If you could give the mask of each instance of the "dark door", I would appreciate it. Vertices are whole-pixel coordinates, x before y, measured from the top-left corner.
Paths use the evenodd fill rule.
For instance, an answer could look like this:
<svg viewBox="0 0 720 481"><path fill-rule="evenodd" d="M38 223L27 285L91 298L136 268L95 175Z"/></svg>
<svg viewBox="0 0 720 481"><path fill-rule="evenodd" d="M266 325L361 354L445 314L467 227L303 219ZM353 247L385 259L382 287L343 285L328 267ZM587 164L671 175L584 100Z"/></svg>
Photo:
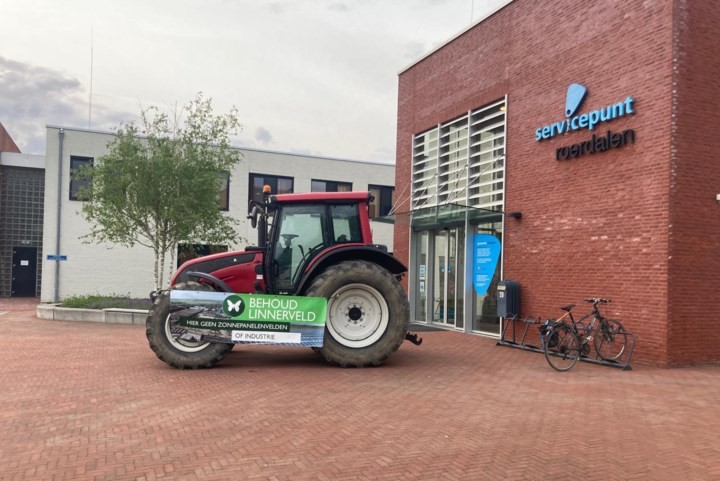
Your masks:
<svg viewBox="0 0 720 481"><path fill-rule="evenodd" d="M13 247L12 268L11 297L36 297L37 268L37 247Z"/></svg>

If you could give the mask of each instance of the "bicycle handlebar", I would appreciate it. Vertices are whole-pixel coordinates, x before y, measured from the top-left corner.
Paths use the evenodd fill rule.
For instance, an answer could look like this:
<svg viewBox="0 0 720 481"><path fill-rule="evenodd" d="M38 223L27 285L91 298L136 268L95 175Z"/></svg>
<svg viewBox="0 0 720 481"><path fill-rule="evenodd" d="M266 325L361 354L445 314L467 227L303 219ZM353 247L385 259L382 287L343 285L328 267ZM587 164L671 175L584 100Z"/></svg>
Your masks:
<svg viewBox="0 0 720 481"><path fill-rule="evenodd" d="M589 299L584 299L585 302L591 303L594 305L598 304L599 303L609 303L613 302L609 299L599 298L587 298Z"/></svg>

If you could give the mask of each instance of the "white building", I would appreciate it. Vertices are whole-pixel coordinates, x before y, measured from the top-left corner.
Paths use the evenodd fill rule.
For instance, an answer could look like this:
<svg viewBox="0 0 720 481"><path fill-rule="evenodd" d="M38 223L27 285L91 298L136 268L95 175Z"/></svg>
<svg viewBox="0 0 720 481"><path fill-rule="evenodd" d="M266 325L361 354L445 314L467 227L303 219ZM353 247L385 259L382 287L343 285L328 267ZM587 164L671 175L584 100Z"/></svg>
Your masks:
<svg viewBox="0 0 720 481"><path fill-rule="evenodd" d="M50 302L76 295L96 294L113 294L145 297L154 288L153 279L154 256L152 250L144 247L125 248L109 244L86 243L80 238L92 230L81 214L82 202L73 198L76 185L72 179L71 169L83 164L92 164L107 152L107 145L114 138L112 133L48 126L46 152L41 301ZM246 219L248 203L253 185L271 184L274 193L348 190L361 191L371 190L376 199L370 208L372 217L386 214L393 204L395 165L240 148L242 159L231 174L227 191L226 205L229 214L238 221L237 232L251 245L257 242L257 234ZM393 247L393 225L373 221L373 242ZM169 279L176 266L168 266L165 278ZM242 249L244 245L228 245L229 250ZM65 256L60 260L49 260L47 256Z"/></svg>

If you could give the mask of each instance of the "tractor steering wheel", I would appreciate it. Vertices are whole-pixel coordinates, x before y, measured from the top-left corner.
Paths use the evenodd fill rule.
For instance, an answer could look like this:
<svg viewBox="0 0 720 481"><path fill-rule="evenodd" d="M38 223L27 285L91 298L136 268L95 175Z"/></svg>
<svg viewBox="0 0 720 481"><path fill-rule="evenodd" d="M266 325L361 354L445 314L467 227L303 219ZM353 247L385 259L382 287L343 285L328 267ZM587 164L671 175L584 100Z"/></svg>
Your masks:
<svg viewBox="0 0 720 481"><path fill-rule="evenodd" d="M297 236L299 235L291 234L281 234L281 236L285 242L284 248L285 247L286 248L290 247L292 239L299 237Z"/></svg>

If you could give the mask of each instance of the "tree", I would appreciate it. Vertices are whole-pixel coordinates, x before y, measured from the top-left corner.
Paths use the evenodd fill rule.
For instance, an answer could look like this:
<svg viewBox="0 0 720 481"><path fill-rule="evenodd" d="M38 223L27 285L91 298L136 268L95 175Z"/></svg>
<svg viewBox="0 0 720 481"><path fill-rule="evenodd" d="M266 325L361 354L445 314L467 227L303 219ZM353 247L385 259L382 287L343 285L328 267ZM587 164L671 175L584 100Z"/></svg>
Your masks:
<svg viewBox="0 0 720 481"><path fill-rule="evenodd" d="M108 146L109 152L100 158L95 166L78 174L79 178L87 180L88 187L79 192L85 201L82 210L83 215L94 227L84 238L86 242L108 242L128 247L138 244L153 249L155 257L154 273L156 290L164 286L163 277L167 255L174 252L179 243L230 243L239 241L234 226L238 222L220 210L219 197L232 168L241 160L241 153L229 145L229 137L240 129L237 110L233 108L229 113L218 115L213 114L211 100L199 95L182 109L182 114L170 117L154 106L141 111L141 128L132 123L119 126L114 139Z"/></svg>

